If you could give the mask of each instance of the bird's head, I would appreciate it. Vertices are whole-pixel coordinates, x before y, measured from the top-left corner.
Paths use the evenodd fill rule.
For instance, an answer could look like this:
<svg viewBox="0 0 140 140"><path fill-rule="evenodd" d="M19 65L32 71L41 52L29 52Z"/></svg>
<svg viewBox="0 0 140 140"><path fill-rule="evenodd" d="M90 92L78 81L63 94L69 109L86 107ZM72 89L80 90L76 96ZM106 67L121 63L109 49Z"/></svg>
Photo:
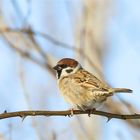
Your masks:
<svg viewBox="0 0 140 140"><path fill-rule="evenodd" d="M53 67L54 70L56 70L57 78L60 79L64 77L75 73L81 68L82 68L80 64L74 59L68 58L65 58L61 59L61 60L57 62L56 66Z"/></svg>

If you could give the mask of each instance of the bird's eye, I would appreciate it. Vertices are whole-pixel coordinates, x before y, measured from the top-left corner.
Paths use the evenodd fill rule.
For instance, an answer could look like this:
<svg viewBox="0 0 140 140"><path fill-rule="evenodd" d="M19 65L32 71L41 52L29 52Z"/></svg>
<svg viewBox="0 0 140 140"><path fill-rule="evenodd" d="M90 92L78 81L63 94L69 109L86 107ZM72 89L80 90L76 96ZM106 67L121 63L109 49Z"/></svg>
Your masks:
<svg viewBox="0 0 140 140"><path fill-rule="evenodd" d="M62 68L66 68L68 66L66 64L62 64L61 67Z"/></svg>

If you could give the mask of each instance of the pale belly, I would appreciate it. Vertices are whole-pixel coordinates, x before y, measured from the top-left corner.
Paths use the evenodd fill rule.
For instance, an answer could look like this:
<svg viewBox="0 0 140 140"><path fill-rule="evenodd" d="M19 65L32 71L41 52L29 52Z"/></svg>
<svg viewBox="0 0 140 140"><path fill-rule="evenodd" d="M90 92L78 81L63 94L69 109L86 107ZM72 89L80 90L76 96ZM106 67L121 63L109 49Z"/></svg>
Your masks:
<svg viewBox="0 0 140 140"><path fill-rule="evenodd" d="M102 105L103 101L107 100L106 99L106 97L104 96L99 96L97 92L88 91L84 89L81 87L73 88L73 87L69 85L65 85L65 88L64 86L62 87L59 86L61 93L61 94L67 103L68 102L73 108L77 108L83 110L98 108Z"/></svg>

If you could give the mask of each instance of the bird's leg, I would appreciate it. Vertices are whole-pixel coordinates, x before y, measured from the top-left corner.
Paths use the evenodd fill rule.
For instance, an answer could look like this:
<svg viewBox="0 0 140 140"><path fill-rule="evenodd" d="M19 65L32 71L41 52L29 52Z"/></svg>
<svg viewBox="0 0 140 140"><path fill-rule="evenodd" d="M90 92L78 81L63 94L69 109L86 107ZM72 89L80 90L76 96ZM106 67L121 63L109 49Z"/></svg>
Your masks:
<svg viewBox="0 0 140 140"><path fill-rule="evenodd" d="M90 117L90 115L97 109L94 108L92 109L85 110L88 112L88 116Z"/></svg>
<svg viewBox="0 0 140 140"><path fill-rule="evenodd" d="M68 109L70 110L70 115L67 116L72 117L74 115L74 111L73 113L74 109L72 108Z"/></svg>

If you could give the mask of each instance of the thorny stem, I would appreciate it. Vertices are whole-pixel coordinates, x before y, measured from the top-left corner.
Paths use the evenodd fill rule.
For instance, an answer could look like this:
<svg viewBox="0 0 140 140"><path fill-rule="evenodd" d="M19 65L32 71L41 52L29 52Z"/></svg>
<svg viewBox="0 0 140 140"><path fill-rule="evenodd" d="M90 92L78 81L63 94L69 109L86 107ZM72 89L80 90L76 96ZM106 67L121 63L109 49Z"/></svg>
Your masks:
<svg viewBox="0 0 140 140"><path fill-rule="evenodd" d="M53 116L69 116L71 115L71 111L70 110L60 111L53 111L35 110L33 111L26 111L10 112L4 111L4 112L0 114L0 118L1 120L4 119L14 117L21 117L22 119L27 117L28 116L48 116L46 117ZM108 119L108 121L114 118L117 119L127 120L128 119L140 119L140 114L118 114L106 112L102 111L94 110L90 112L90 114L91 114L107 117ZM89 112L89 110L85 111L79 110L73 110L73 115L87 114L88 116Z"/></svg>

